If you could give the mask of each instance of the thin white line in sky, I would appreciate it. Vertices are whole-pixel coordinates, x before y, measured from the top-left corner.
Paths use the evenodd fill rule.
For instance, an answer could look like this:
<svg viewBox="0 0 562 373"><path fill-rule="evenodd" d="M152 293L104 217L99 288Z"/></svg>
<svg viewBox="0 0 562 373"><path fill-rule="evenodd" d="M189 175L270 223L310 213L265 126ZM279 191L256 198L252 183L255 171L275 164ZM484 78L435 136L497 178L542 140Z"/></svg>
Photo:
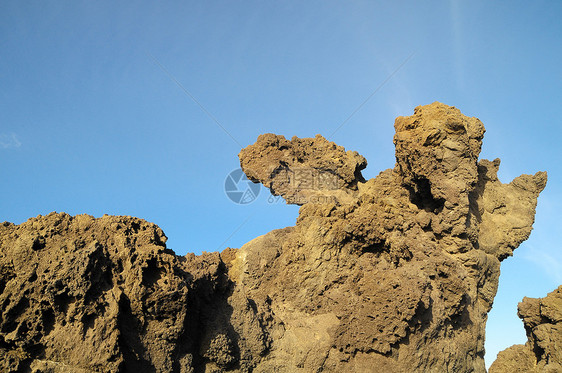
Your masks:
<svg viewBox="0 0 562 373"><path fill-rule="evenodd" d="M359 111L380 89L404 66L414 55L416 53L414 52L408 56L387 78L365 99L340 125L336 128L328 138L328 139L332 138L335 134L337 132Z"/></svg>
<svg viewBox="0 0 562 373"><path fill-rule="evenodd" d="M229 241L231 237L239 231L255 214L255 213L247 217L231 234L217 247L216 251L219 251L222 247L224 245Z"/></svg>
<svg viewBox="0 0 562 373"><path fill-rule="evenodd" d="M223 131L226 134L241 148L243 148L242 146L224 126L203 106L183 85L148 51L147 56L152 59L155 64L185 93L188 97L200 107L203 112L207 114L207 116L213 120Z"/></svg>

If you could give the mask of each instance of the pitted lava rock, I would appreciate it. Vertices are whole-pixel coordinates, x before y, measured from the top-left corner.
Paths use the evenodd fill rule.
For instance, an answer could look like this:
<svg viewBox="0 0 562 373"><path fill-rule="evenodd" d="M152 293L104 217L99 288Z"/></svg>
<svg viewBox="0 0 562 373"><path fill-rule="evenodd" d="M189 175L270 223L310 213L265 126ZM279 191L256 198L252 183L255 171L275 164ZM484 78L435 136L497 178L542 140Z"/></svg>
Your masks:
<svg viewBox="0 0 562 373"><path fill-rule="evenodd" d="M165 247L166 238L159 227L136 218L53 215L35 217L18 226L6 222L0 228L0 368L10 371L55 372L307 372L484 372L484 336L486 319L497 289L500 264L531 232L537 200L546 183L546 172L520 176L506 185L497 179L499 161L478 160L485 128L478 119L464 116L458 109L439 103L416 108L413 116L396 118L396 166L367 181L360 175L367 162L360 154L346 150L319 135L314 138L289 140L273 134L262 135L239 154L241 165L250 180L263 183L272 193L301 206L296 225L258 237L238 249L180 257Z"/></svg>
<svg viewBox="0 0 562 373"><path fill-rule="evenodd" d="M497 358L490 368L489 373L537 373L542 372L553 373L562 372L562 285L544 298L525 298L518 304L518 315L523 321L528 339L526 345L515 345L499 353Z"/></svg>
<svg viewBox="0 0 562 373"><path fill-rule="evenodd" d="M259 135L256 143L247 147L241 151L239 155L241 166L248 178L255 182L259 182L268 187L273 195L281 195L288 203L302 205L309 202L323 203L328 201L351 201L357 197L358 183L364 182L361 172L367 165L365 158L354 151L348 151L318 135L314 139L293 137L291 141L280 135L270 134Z"/></svg>

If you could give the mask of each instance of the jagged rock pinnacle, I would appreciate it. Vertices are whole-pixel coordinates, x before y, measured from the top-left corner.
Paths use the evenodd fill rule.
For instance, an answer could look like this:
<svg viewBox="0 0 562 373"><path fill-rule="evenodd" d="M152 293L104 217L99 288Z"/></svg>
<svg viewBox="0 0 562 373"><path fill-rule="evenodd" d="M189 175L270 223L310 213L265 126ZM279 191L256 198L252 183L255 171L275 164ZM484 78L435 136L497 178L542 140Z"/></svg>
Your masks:
<svg viewBox="0 0 562 373"><path fill-rule="evenodd" d="M531 232L538 195L546 185L546 172L520 176L508 184L502 184L496 176L500 161L478 160L485 128L479 120L462 115L458 109L439 103L416 108L413 116L396 118L396 168L383 171L374 179L364 180L360 171L367 165L364 158L321 137L302 139L266 134L239 153L241 165L250 180L260 182L289 203L302 205L296 225L258 237L238 249L199 256L178 257L165 246L165 236L157 226L131 217L93 217L56 214L34 218L18 226L7 223L0 226L0 367L7 370L55 371L254 372L446 372L484 372L484 335L486 319L497 289L501 263Z"/></svg>

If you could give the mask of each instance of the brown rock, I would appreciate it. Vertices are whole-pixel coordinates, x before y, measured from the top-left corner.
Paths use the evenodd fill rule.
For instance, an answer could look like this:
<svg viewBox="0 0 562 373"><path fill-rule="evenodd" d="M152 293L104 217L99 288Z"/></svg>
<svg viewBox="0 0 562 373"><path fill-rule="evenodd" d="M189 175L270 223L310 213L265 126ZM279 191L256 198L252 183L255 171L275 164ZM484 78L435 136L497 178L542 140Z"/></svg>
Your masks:
<svg viewBox="0 0 562 373"><path fill-rule="evenodd" d="M308 138L300 139L295 137L290 141L279 135L269 134L259 135L257 142L242 150L239 155L242 168L250 180L261 183L270 189L272 194L282 196L288 203L301 205L308 202L322 202L341 199L348 200L350 195L355 196L358 183L364 181L360 171L366 167L367 163L364 157L355 152L348 151L318 135L314 139Z"/></svg>
<svg viewBox="0 0 562 373"><path fill-rule="evenodd" d="M488 253L495 255L501 260L512 255L513 250L529 237L534 219L534 214L528 214L536 207L536 199L545 186L547 177L546 172L538 172L534 175L521 175L508 184L501 184L496 177L501 160L497 159L492 162L485 160L479 162L479 174L478 185L472 193L472 215L479 224L478 241L478 247Z"/></svg>
<svg viewBox="0 0 562 373"><path fill-rule="evenodd" d="M518 315L523 321L528 339L526 345L515 345L499 353L497 358L490 368L489 373L507 373L562 372L562 285L544 298L525 298L518 304Z"/></svg>
<svg viewBox="0 0 562 373"><path fill-rule="evenodd" d="M154 225L135 218L52 215L34 218L18 226L7 223L0 227L0 367L7 370L60 371L237 372L354 372L377 371L400 372L484 372L484 325L497 289L500 261L511 253L531 232L538 193L545 187L546 174L524 175L504 186L495 176L500 162L478 161L484 129L479 119L465 117L457 109L438 103L416 108L414 115L396 119L396 166L365 182L360 173L367 163L363 157L321 138L289 140L269 133L239 153L241 164L249 179L260 182L291 203L302 205L296 225L260 236L238 249L198 256L177 257L165 247L165 235ZM555 320L559 315L554 307L546 305L544 313Z"/></svg>
<svg viewBox="0 0 562 373"><path fill-rule="evenodd" d="M158 226L136 218L104 216L98 219L85 215L75 216L53 213L48 216L33 218L18 226L7 224L0 226L1 247L0 262L0 301L1 307L0 330L0 371L64 372L111 372L126 371L189 372L204 362L222 367L230 367L234 358L226 340L233 333L229 318L232 312L226 301L232 284L225 274L225 267L218 253L178 257L165 247L166 237ZM248 327L254 328L254 335L260 335L260 327L248 321Z"/></svg>

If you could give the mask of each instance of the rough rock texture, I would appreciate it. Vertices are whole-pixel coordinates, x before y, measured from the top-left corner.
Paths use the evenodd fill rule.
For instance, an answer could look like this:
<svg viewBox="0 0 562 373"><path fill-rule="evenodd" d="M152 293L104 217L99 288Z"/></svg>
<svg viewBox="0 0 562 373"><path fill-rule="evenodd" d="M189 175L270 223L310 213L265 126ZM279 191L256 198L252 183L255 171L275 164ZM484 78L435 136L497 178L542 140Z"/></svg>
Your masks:
<svg viewBox="0 0 562 373"><path fill-rule="evenodd" d="M242 150L239 155L242 168L249 179L255 182L259 182L268 187L273 195L282 195L288 203L302 205L309 202L321 203L335 201L351 201L357 196L358 182L365 182L360 172L366 167L367 163L364 157L353 151L348 151L318 135L314 139L310 138L299 139L295 137L290 141L279 135L271 134L259 135L257 142Z"/></svg>
<svg viewBox="0 0 562 373"><path fill-rule="evenodd" d="M33 218L18 226L6 222L0 228L0 306L0 371L25 371L26 367L38 372L85 371L114 372L118 371L159 372L186 371L205 355L198 350L207 348L217 335L215 324L220 323L227 306L220 303L227 295L229 282L218 253L199 256L178 257L165 247L166 238L160 228L137 218L105 216L99 219L84 215L74 217L53 213L48 216ZM217 351L209 360L227 361Z"/></svg>
<svg viewBox="0 0 562 373"><path fill-rule="evenodd" d="M562 285L544 298L525 298L518 304L518 315L523 321L529 342L524 345L515 345L499 353L497 359L490 368L489 373L533 373L546 372L557 373L562 372Z"/></svg>
<svg viewBox="0 0 562 373"><path fill-rule="evenodd" d="M250 179L259 181L291 203L302 205L296 225L260 236L240 248L199 256L178 257L165 247L165 236L157 226L130 217L93 217L56 214L34 218L18 226L7 223L0 227L0 367L6 370L62 372L69 371L214 372L484 372L484 335L486 318L497 289L500 263L531 233L537 199L546 182L546 174L524 175L505 185L497 179L499 160L477 162L484 130L480 120L463 116L458 109L438 103L416 108L413 116L396 119L396 166L365 182L359 171L367 165L364 158L322 138L290 140L268 133L240 153L241 165Z"/></svg>

